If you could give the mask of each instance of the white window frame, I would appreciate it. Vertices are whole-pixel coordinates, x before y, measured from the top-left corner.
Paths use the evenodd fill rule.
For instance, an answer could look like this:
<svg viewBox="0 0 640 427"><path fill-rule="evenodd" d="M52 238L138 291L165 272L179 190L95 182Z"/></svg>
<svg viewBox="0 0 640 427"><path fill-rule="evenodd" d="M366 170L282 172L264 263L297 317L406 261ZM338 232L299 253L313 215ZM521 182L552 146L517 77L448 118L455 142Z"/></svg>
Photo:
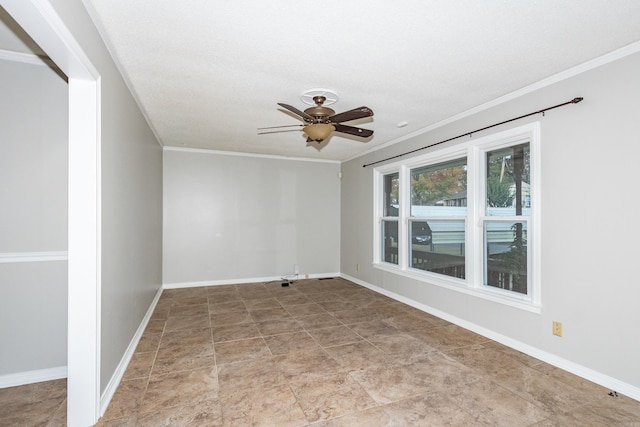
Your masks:
<svg viewBox="0 0 640 427"><path fill-rule="evenodd" d="M540 260L541 235L540 230L541 212L540 145L540 121L471 140L449 147L431 151L425 154L376 167L373 174L374 208L374 239L373 264L374 268L506 305L537 313L541 311ZM526 295L485 285L484 280L484 254L483 231L486 215L486 192L485 187L486 171L485 156L487 152L524 142L529 142L530 162L531 213L527 221L527 252L528 286ZM465 280L409 267L408 230L410 215L410 169L440 163L463 157L467 157L467 213L465 231L465 251L466 261ZM400 186L399 190L398 245L398 265L381 261L381 222L383 218L383 175L399 172ZM521 220L521 217L491 217L490 220Z"/></svg>

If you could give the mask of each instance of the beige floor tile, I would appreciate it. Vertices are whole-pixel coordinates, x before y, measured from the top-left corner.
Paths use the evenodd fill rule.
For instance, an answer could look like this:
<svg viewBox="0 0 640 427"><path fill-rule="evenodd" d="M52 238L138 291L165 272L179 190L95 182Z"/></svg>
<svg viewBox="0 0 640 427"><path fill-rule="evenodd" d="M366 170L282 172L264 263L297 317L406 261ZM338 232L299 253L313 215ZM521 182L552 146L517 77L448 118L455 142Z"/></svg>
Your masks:
<svg viewBox="0 0 640 427"><path fill-rule="evenodd" d="M135 352L153 352L157 351L162 335L162 333L144 333L141 338L136 348Z"/></svg>
<svg viewBox="0 0 640 427"><path fill-rule="evenodd" d="M235 301L221 302L209 302L209 310L210 314L226 313L231 312L238 312L236 311L244 312L248 310L242 300L233 300Z"/></svg>
<svg viewBox="0 0 640 427"><path fill-rule="evenodd" d="M296 294L292 295L283 295L276 297L276 298L281 305L285 307L293 306L294 305L309 304L313 302L310 298L303 294Z"/></svg>
<svg viewBox="0 0 640 427"><path fill-rule="evenodd" d="M170 346L159 350L156 356L151 374L153 375L166 374L171 372L191 370L215 366L216 360L213 343L187 346Z"/></svg>
<svg viewBox="0 0 640 427"><path fill-rule="evenodd" d="M318 422L313 424L313 427L392 427L404 427L406 425L395 423L391 416L381 407L377 407L352 413L336 418L325 421ZM406 427L410 426L409 423Z"/></svg>
<svg viewBox="0 0 640 427"><path fill-rule="evenodd" d="M296 318L301 317L317 314L326 314L327 312L322 307L315 303L307 303L295 305L285 306L286 310L293 316Z"/></svg>
<svg viewBox="0 0 640 427"><path fill-rule="evenodd" d="M274 360L278 363L280 369L283 373L288 381L293 379L302 380L306 377L320 377L344 371L339 364L319 347L319 350L313 351L304 351L292 352L281 355L274 356Z"/></svg>
<svg viewBox="0 0 640 427"><path fill-rule="evenodd" d="M271 356L271 353L263 338L259 337L235 341L231 341L218 343L215 344L216 360L217 364L222 364L238 362L240 361L257 359Z"/></svg>
<svg viewBox="0 0 640 427"><path fill-rule="evenodd" d="M243 299L239 293L231 291L227 292L213 293L209 293L208 297L208 301L210 305L224 303L241 301Z"/></svg>
<svg viewBox="0 0 640 427"><path fill-rule="evenodd" d="M144 332L145 336L147 334L162 334L164 331L165 326L166 322L166 317L162 319L150 319Z"/></svg>
<svg viewBox="0 0 640 427"><path fill-rule="evenodd" d="M331 313L332 312L348 310L354 310L358 308L357 306L347 301L340 299L341 300L336 300L321 302L317 302L322 308Z"/></svg>
<svg viewBox="0 0 640 427"><path fill-rule="evenodd" d="M424 318L411 315L402 314L385 317L384 322L404 332L415 331L425 331L433 328L433 324Z"/></svg>
<svg viewBox="0 0 640 427"><path fill-rule="evenodd" d="M332 312L333 316L344 324L349 325L369 321L373 319L377 319L382 317L374 310L365 309L361 308L356 308L351 310L345 310Z"/></svg>
<svg viewBox="0 0 640 427"><path fill-rule="evenodd" d="M203 304L191 305L175 305L170 308L169 313L169 317L176 317L180 316L189 317L209 315L209 306L206 301L206 296Z"/></svg>
<svg viewBox="0 0 640 427"><path fill-rule="evenodd" d="M299 405L295 396L288 385L280 385L268 390L249 391L245 391L228 396L221 399L224 426L262 426L293 427L306 426L308 423Z"/></svg>
<svg viewBox="0 0 640 427"><path fill-rule="evenodd" d="M244 300L245 305L249 311L260 310L264 309L277 308L282 308L282 306L277 299L272 297L267 298L255 299Z"/></svg>
<svg viewBox="0 0 640 427"><path fill-rule="evenodd" d="M143 378L125 381L121 381L103 417L104 421L126 417L135 417L139 411L148 383L148 378Z"/></svg>
<svg viewBox="0 0 640 427"><path fill-rule="evenodd" d="M455 385L449 389L448 397L451 402L462 408L476 419L485 425L511 427L525 427L547 418L551 415L542 408L512 392L507 390L487 379L483 379L463 386Z"/></svg>
<svg viewBox="0 0 640 427"><path fill-rule="evenodd" d="M572 408L577 408L594 400L594 396L589 393L571 386L547 375L543 375L538 371L530 367L523 366L503 370L492 377L493 381L516 394L544 409L551 414L559 414L571 412Z"/></svg>
<svg viewBox="0 0 640 427"><path fill-rule="evenodd" d="M238 290L236 285L231 284L229 285L222 285L210 286L206 287L207 291L207 295L227 294L230 293L238 293Z"/></svg>
<svg viewBox="0 0 640 427"><path fill-rule="evenodd" d="M219 365L218 370L218 377L220 393L221 396L228 396L239 392L248 391L267 390L286 383L285 378L278 365L271 357L261 359L245 361L229 364Z"/></svg>
<svg viewBox="0 0 640 427"><path fill-rule="evenodd" d="M205 306L208 304L208 300L207 293L203 291L202 295L188 297L182 298L174 298L171 307L171 314L174 315L179 313L181 308L188 306ZM175 312L173 311L179 309Z"/></svg>
<svg viewBox="0 0 640 427"><path fill-rule="evenodd" d="M447 393L449 388L454 385L464 386L478 380L480 377L472 370L463 366L457 362L438 353L429 353L429 354L406 358L399 358L387 364L380 363L355 370L350 373L378 403L383 404L433 392Z"/></svg>
<svg viewBox="0 0 640 427"><path fill-rule="evenodd" d="M216 427L223 425L221 407L218 399L214 399L195 404L166 408L140 416L136 421L136 427Z"/></svg>
<svg viewBox="0 0 640 427"><path fill-rule="evenodd" d="M345 414L377 406L376 402L372 399L358 383L345 372L319 377L305 377L291 380L291 387L298 399L298 402L303 410L308 421L314 422L338 417Z"/></svg>
<svg viewBox="0 0 640 427"><path fill-rule="evenodd" d="M189 316L171 316L167 318L167 320L164 331L167 332L195 329L201 329L210 327L210 319L208 314L201 314L203 315Z"/></svg>
<svg viewBox="0 0 640 427"><path fill-rule="evenodd" d="M129 416L131 417L126 417L115 419L108 420L103 417L98 422L94 427L135 427L137 420L137 416Z"/></svg>
<svg viewBox="0 0 640 427"><path fill-rule="evenodd" d="M271 320L283 319L292 317L286 309L282 307L278 307L276 308L271 308L254 310L250 311L250 313L255 322L260 322L264 321Z"/></svg>
<svg viewBox="0 0 640 427"><path fill-rule="evenodd" d="M206 327L206 328L191 329L185 330L165 332L162 336L158 349L160 350L177 346L183 347L210 344L212 343L212 333L211 328Z"/></svg>
<svg viewBox="0 0 640 427"><path fill-rule="evenodd" d="M321 350L319 345L306 331L288 333L272 336L263 337L273 355L279 355L294 352L304 351L311 352Z"/></svg>
<svg viewBox="0 0 640 427"><path fill-rule="evenodd" d="M262 336L255 323L243 323L241 324L224 325L214 326L212 329L214 342L220 342L237 340Z"/></svg>
<svg viewBox="0 0 640 427"><path fill-rule="evenodd" d="M362 337L366 339L372 337L382 335L399 335L403 332L394 326L382 320L372 320L363 322L348 326Z"/></svg>
<svg viewBox="0 0 640 427"><path fill-rule="evenodd" d="M331 327L320 329L311 329L307 332L323 347L328 347L353 343L363 340L361 339L363 338L351 329L345 326L337 326L335 327Z"/></svg>
<svg viewBox="0 0 640 427"><path fill-rule="evenodd" d="M294 318L286 318L284 319L277 319L262 321L257 323L256 325L260 332L263 336L276 335L291 332L299 331L304 330L298 321Z"/></svg>
<svg viewBox="0 0 640 427"><path fill-rule="evenodd" d="M408 333L423 341L427 344L441 351L447 351L462 347L483 343L489 340L482 336L455 325L447 325L449 326L437 327L424 331L412 331Z"/></svg>
<svg viewBox="0 0 640 427"><path fill-rule="evenodd" d="M145 378L149 376L156 356L156 352L146 352L142 353L134 353L124 374L122 380L128 380L138 378Z"/></svg>
<svg viewBox="0 0 640 427"><path fill-rule="evenodd" d="M216 366L188 371L183 371L160 375L155 375L150 378L146 392L139 408L138 414L142 415L168 408L196 404L218 398L218 388L217 371Z"/></svg>
<svg viewBox="0 0 640 427"><path fill-rule="evenodd" d="M387 363L392 359L388 355L368 342L364 341L358 341L358 342L325 348L325 351L346 370L355 370Z"/></svg>
<svg viewBox="0 0 640 427"><path fill-rule="evenodd" d="M330 314L325 311L324 313L314 314L296 317L296 319L305 329L309 330L313 329L330 327L335 326L340 326L343 324Z"/></svg>
<svg viewBox="0 0 640 427"><path fill-rule="evenodd" d="M458 348L444 352L448 355L466 366L471 367L489 376L492 376L506 369L515 368L523 365L519 358L490 346L483 344L479 344Z"/></svg>
<svg viewBox="0 0 640 427"><path fill-rule="evenodd" d="M382 408L388 415L391 421L384 425L389 427L430 426L438 427L439 426L492 426L492 424L487 424L471 415L461 408L450 401L448 395L439 393L431 393L429 394L413 397L382 406Z"/></svg>
<svg viewBox="0 0 640 427"><path fill-rule="evenodd" d="M211 313L210 318L212 327L220 326L225 325L242 324L247 323L254 323L252 318L247 310L243 311L239 311L216 313Z"/></svg>
<svg viewBox="0 0 640 427"><path fill-rule="evenodd" d="M429 353L437 350L422 341L409 335L403 334L395 334L393 335L378 335L367 338L367 341L387 354L399 357L407 356L405 357Z"/></svg>

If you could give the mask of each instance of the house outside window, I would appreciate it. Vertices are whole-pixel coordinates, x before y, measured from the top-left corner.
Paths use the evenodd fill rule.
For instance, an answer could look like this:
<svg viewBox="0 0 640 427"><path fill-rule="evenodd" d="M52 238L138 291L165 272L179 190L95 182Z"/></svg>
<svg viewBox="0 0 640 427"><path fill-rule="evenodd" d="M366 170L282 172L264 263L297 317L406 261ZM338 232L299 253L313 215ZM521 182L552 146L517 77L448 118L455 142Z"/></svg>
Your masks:
<svg viewBox="0 0 640 427"><path fill-rule="evenodd" d="M533 311L539 311L540 303L539 267L539 178L539 122L528 125L376 168L374 173L375 225L374 267L422 281Z"/></svg>

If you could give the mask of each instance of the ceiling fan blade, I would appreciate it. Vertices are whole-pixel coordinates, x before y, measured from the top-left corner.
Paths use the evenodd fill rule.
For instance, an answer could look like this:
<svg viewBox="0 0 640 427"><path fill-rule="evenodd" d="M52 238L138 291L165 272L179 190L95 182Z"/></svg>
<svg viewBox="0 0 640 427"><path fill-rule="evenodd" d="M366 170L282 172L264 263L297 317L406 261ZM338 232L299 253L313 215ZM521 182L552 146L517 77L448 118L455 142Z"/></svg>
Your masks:
<svg viewBox="0 0 640 427"><path fill-rule="evenodd" d="M274 126L258 128L258 131L268 129L273 129L291 127L301 127L305 126L301 124L296 124L294 125L288 125Z"/></svg>
<svg viewBox="0 0 640 427"><path fill-rule="evenodd" d="M278 103L278 105L301 117L304 121L309 122L313 122L314 118L308 114L302 111L301 111L294 107L287 104L282 103Z"/></svg>
<svg viewBox="0 0 640 427"><path fill-rule="evenodd" d="M258 135L268 134L272 133L291 132L297 132L300 130L296 129L265 129L267 130L258 129Z"/></svg>
<svg viewBox="0 0 640 427"><path fill-rule="evenodd" d="M340 113L334 115L329 117L328 120L332 123L339 123L358 119L373 116L373 111L369 108L365 106L357 108Z"/></svg>
<svg viewBox="0 0 640 427"><path fill-rule="evenodd" d="M336 123L332 125L335 127L335 131L352 135L365 138L372 136L374 132L373 130L365 129Z"/></svg>

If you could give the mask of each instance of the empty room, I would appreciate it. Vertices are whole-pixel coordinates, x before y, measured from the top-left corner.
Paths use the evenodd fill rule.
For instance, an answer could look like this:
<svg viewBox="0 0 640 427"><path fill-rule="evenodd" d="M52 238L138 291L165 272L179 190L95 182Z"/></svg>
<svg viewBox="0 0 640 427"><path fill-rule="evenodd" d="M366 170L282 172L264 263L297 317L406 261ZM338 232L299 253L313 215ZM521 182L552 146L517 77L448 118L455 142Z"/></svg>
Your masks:
<svg viewBox="0 0 640 427"><path fill-rule="evenodd" d="M628 0L609 1L327 1L313 6L292 1L0 0L0 426L565 426L640 426L639 286L633 267L638 259L635 175L640 149L640 2Z"/></svg>

